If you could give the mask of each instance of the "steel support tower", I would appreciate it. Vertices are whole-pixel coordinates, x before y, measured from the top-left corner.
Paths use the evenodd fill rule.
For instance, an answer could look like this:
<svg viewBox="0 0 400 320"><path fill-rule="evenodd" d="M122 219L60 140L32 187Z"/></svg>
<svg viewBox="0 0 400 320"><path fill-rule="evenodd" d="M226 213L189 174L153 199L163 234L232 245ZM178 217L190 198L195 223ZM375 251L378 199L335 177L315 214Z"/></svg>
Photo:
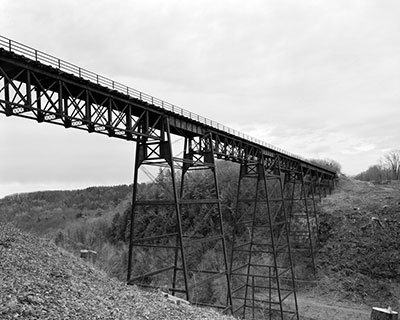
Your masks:
<svg viewBox="0 0 400 320"><path fill-rule="evenodd" d="M235 237L231 255L232 298L234 315L246 319L299 319L293 265L291 254L288 217L285 208L285 200L283 187L282 174L279 167L279 161L271 162L260 156L259 158L241 165L238 187L235 221L236 229L234 233Z"/></svg>
<svg viewBox="0 0 400 320"><path fill-rule="evenodd" d="M194 304L219 308L226 312L231 310L231 295L225 239L214 154L213 142L209 133L201 137L185 137L183 158L173 157L171 136L167 119L163 119L163 125L158 139L150 139L146 137L137 142L131 217L131 233L128 264L128 283L146 287L163 288L168 292L183 298ZM155 193L139 194L139 169L144 166L156 166L162 168L164 177L155 187L161 187L161 192ZM194 183L207 183L207 192L197 193ZM218 255L216 260L209 263L206 257ZM145 219L154 214L153 224ZM197 180L190 179L193 174Z"/></svg>
<svg viewBox="0 0 400 320"><path fill-rule="evenodd" d="M284 186L284 190L289 220L290 237L295 268L296 280L301 281L314 280L316 273L316 267L315 254L318 244L318 219L317 206L315 197L313 184L308 175L301 170L290 172L285 174ZM302 266L303 270L299 269Z"/></svg>

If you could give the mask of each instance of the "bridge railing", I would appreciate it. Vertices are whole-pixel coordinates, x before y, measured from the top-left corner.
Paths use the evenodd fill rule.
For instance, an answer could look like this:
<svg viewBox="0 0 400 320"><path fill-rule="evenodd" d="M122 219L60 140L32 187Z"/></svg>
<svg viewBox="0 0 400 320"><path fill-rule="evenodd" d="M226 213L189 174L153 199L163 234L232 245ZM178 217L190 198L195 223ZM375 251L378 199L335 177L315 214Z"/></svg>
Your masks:
<svg viewBox="0 0 400 320"><path fill-rule="evenodd" d="M0 48L22 55L33 60L71 74L98 84L103 86L123 93L140 100L151 104L179 115L183 116L211 127L263 146L281 153L304 161L305 159L297 155L295 155L282 149L250 136L224 125L201 116L188 110L179 107L175 105L145 93L129 87L105 77L92 72L55 57L0 35Z"/></svg>

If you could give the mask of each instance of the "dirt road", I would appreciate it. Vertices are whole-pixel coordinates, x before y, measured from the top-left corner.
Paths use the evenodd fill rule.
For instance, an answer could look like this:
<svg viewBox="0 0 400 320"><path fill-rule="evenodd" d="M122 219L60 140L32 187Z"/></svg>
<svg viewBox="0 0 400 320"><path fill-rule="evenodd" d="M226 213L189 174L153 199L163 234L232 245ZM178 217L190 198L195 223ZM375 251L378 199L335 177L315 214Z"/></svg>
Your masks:
<svg viewBox="0 0 400 320"><path fill-rule="evenodd" d="M371 307L355 304L346 304L335 301L320 301L317 297L312 297L302 296L301 293L298 297L298 305L299 309L300 319L305 320L366 320L370 319Z"/></svg>

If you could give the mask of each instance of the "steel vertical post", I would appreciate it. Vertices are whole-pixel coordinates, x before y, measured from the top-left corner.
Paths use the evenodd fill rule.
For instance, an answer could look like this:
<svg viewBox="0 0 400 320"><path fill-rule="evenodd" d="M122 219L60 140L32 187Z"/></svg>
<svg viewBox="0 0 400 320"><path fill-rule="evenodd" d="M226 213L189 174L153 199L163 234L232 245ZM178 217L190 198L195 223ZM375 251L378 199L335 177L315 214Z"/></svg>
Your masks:
<svg viewBox="0 0 400 320"><path fill-rule="evenodd" d="M238 187L235 229L235 242L233 246L231 258L231 271L233 287L233 295L235 315L239 315L243 318L258 318L264 311L271 319L277 316L282 320L288 315L298 318L298 311L293 268L290 249L289 226L285 208L285 199L282 181L282 176L279 168L268 168L269 164L278 162L265 159L261 153L257 163L252 168L246 164L241 165ZM255 191L247 185L246 192L242 187L244 179L254 179L252 185ZM243 232L240 226L249 227L249 240L238 232ZM293 305L290 309L287 298L293 296ZM249 190L255 193L249 195ZM245 265L243 258L247 259Z"/></svg>

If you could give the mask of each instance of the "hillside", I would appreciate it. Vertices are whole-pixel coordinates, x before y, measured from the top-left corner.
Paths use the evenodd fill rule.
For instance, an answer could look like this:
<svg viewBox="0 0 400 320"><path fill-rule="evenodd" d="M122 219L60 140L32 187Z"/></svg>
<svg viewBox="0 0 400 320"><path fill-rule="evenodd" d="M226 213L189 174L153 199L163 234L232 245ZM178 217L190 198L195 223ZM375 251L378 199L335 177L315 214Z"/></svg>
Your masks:
<svg viewBox="0 0 400 320"><path fill-rule="evenodd" d="M314 309L316 303L320 310L330 309L329 319L347 319L343 315L341 308L351 308L353 315L349 319L370 319L367 315L372 306L383 307L391 306L395 310L400 310L400 187L399 181L393 181L387 184L379 185L342 177L333 194L322 200L320 207L320 238L321 242L319 251L316 257L318 266L317 282L315 287L299 293L304 310L310 308ZM322 303L326 308L320 308Z"/></svg>
<svg viewBox="0 0 400 320"><path fill-rule="evenodd" d="M168 302L160 292L148 292L124 284L126 264L126 211L129 206L130 187L126 186L111 187L97 187L74 191L44 192L11 196L0 200L0 220L13 220L18 227L53 240L42 240L29 233L24 233L4 222L0 224L0 318L65 319L132 319L170 319L224 319L217 314L183 305L177 306ZM334 192L320 202L320 245L316 256L318 273L314 285L301 286L297 292L301 319L320 320L369 319L371 306L384 307L391 306L395 311L400 309L400 181L379 185L342 177ZM98 250L98 258L94 266L74 257L70 252L78 253L81 248ZM157 191L153 185L143 186L143 194ZM225 191L226 200L230 200L231 194ZM225 219L230 218L226 211Z"/></svg>
<svg viewBox="0 0 400 320"><path fill-rule="evenodd" d="M128 286L123 283L108 277L105 273L58 247L50 241L41 239L33 235L21 232L10 224L0 223L0 318L5 319L131 319L217 319L226 320L234 318L221 315L212 310L203 309L184 304L175 304L167 300L162 292L141 290L135 286Z"/></svg>
<svg viewBox="0 0 400 320"><path fill-rule="evenodd" d="M43 191L10 195L0 199L0 221L13 221L17 226L23 230L30 231L40 235L51 235L59 230L63 230L70 224L75 222L97 217L111 216L116 212L124 210L131 197L132 187L125 185L117 186L92 187L80 190L50 191Z"/></svg>

